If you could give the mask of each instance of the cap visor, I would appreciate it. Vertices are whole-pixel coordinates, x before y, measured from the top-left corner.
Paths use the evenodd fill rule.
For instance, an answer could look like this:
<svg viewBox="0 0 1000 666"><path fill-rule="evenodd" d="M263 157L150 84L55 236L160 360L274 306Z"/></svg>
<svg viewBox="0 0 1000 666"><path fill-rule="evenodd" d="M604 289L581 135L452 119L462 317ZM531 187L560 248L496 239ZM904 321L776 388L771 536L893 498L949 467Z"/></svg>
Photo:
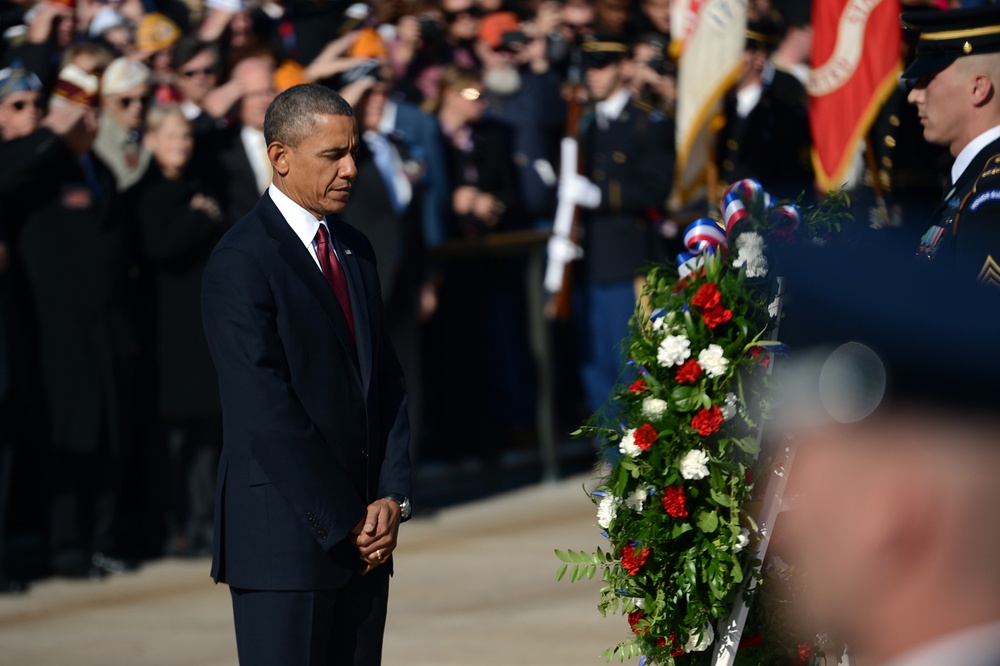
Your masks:
<svg viewBox="0 0 1000 666"><path fill-rule="evenodd" d="M958 58L952 57L934 57L918 56L901 75L901 78L908 79L917 79L940 71L944 69L954 62Z"/></svg>

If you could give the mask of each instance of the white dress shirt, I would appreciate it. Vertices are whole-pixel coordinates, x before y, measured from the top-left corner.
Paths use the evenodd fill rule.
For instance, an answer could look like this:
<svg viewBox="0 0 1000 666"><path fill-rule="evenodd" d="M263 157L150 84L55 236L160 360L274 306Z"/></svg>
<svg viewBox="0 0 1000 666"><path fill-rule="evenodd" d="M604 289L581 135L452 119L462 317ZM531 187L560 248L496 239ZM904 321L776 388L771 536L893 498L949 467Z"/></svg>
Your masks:
<svg viewBox="0 0 1000 666"><path fill-rule="evenodd" d="M336 256L336 249L333 244L333 235L325 218L318 219L311 213L292 200L272 183L267 189L268 194L287 223L303 244L318 267L322 270L318 257L315 239L320 225L326 226L331 240L330 247Z"/></svg>
<svg viewBox="0 0 1000 666"><path fill-rule="evenodd" d="M267 190L272 181L273 171L267 153L267 145L262 131L244 125L240 132L240 137L255 177L258 192L262 193Z"/></svg>
<svg viewBox="0 0 1000 666"><path fill-rule="evenodd" d="M951 170L952 185L955 184L974 159L987 145L1000 138L1000 124L981 134L966 145L956 158Z"/></svg>
<svg viewBox="0 0 1000 666"><path fill-rule="evenodd" d="M631 94L628 89L623 88L602 101L598 102L595 106L595 113L598 125L601 130L606 129L610 123L617 120L624 110L631 98Z"/></svg>
<svg viewBox="0 0 1000 666"><path fill-rule="evenodd" d="M883 666L996 666L1000 661L1000 622L998 622L957 632L916 648Z"/></svg>

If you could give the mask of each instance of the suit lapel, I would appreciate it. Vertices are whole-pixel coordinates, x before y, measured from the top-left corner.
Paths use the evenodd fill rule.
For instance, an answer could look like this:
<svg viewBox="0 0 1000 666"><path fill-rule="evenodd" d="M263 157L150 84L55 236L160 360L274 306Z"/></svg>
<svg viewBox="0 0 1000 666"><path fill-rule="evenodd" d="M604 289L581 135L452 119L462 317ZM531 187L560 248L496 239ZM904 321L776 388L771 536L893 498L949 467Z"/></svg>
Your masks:
<svg viewBox="0 0 1000 666"><path fill-rule="evenodd" d="M366 396L370 385L373 362L373 350L371 325L363 279L357 257L351 248L344 244L339 234L334 233L334 244L347 278L352 309L354 317L358 356L363 387Z"/></svg>
<svg viewBox="0 0 1000 666"><path fill-rule="evenodd" d="M279 241L279 253L299 277L318 302L340 341L344 345L355 362L352 365L356 379L360 380L357 354L353 353L355 348L346 319L334 295L319 268L301 241L291 229L272 202L269 196L263 196L258 206L260 217L269 225L273 237Z"/></svg>

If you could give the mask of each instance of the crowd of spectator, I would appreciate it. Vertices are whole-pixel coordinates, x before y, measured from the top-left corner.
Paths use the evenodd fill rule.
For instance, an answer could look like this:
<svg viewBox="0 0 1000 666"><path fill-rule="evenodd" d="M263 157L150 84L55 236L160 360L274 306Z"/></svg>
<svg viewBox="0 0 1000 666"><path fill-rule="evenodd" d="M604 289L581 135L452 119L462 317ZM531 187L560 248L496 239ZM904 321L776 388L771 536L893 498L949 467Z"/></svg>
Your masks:
<svg viewBox="0 0 1000 666"><path fill-rule="evenodd" d="M334 87L355 107L360 133L359 174L345 218L368 233L377 251L390 329L407 373L420 459L492 457L532 439L534 370L525 332L525 258L484 253L477 241L504 232L550 230L557 200L559 143L589 101L578 47L589 39L628 45L628 95L644 108L672 117L677 103L676 64L670 52L670 0L377 0L367 3L315 0L0 0L0 370L0 578L4 577L4 533L37 530L51 571L66 576L98 576L126 568L125 556L204 554L211 543L213 490L221 427L216 380L200 326L200 271L219 236L251 209L272 180L263 131L265 111L277 92L310 81ZM773 177L791 189L810 186L805 88L811 42L807 3L751 0L745 74L727 102L728 132L720 135L719 168L724 177ZM557 339L562 417L571 424L586 412L574 374L573 336L562 329ZM767 143L782 132L790 149L775 157ZM668 200L662 200L658 217L669 221ZM670 222L660 236L669 246Z"/></svg>

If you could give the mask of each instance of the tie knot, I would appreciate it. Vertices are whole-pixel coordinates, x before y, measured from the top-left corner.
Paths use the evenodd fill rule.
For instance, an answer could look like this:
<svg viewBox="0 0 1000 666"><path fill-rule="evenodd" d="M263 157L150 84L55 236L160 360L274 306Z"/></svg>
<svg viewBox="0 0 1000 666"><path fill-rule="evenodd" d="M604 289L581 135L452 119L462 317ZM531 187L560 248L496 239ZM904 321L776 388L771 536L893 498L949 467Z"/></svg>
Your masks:
<svg viewBox="0 0 1000 666"><path fill-rule="evenodd" d="M315 237L315 241L317 245L321 244L328 245L330 240L328 229L324 223L320 223Z"/></svg>

